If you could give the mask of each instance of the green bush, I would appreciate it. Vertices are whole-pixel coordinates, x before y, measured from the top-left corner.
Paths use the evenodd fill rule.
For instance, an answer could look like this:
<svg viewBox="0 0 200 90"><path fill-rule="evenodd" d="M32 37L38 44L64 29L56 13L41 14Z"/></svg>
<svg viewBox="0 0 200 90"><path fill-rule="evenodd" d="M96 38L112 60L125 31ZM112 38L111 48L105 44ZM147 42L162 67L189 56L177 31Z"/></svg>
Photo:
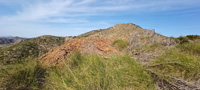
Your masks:
<svg viewBox="0 0 200 90"><path fill-rule="evenodd" d="M187 35L186 37L191 40L193 40L200 39L200 36L198 35Z"/></svg>
<svg viewBox="0 0 200 90"><path fill-rule="evenodd" d="M112 44L114 47L121 51L122 50L125 48L129 45L128 41L122 40L115 40Z"/></svg>
<svg viewBox="0 0 200 90"><path fill-rule="evenodd" d="M176 41L181 44L188 43L189 43L189 39L186 37L181 36L177 38L176 37Z"/></svg>

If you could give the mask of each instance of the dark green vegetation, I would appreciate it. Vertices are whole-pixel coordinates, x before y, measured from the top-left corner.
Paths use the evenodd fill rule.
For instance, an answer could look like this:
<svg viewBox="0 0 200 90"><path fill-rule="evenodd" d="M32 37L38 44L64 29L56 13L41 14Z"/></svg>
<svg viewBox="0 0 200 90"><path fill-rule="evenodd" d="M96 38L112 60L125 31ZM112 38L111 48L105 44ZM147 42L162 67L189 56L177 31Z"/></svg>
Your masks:
<svg viewBox="0 0 200 90"><path fill-rule="evenodd" d="M198 35L187 35L186 37L191 40L195 40L200 39L200 36Z"/></svg>
<svg viewBox="0 0 200 90"><path fill-rule="evenodd" d="M30 39L24 41L17 44L11 46L7 48L0 49L0 61L2 65L2 63L4 64L8 64L20 62L27 59L39 57L40 56L47 52L48 52L48 50L52 49L65 43L64 39L65 41L64 37L47 36L41 36L41 37Z"/></svg>

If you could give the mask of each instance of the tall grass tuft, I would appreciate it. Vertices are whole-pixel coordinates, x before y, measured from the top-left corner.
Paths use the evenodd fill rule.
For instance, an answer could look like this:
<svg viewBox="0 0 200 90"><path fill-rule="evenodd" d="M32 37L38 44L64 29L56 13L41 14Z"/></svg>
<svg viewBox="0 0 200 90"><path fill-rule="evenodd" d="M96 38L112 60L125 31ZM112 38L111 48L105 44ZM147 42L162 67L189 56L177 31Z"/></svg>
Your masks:
<svg viewBox="0 0 200 90"><path fill-rule="evenodd" d="M150 74L147 73L144 68L137 63L128 55L124 55L120 56L114 55L109 58L103 58L99 56L93 55L81 55L80 53L76 53L64 61L65 64L63 66L55 67L51 67L50 71L49 72L49 76L46 78L45 89L60 90L117 90L124 90L128 89L139 90L154 90L154 83L152 79L151 78ZM80 59L75 62L74 64L75 59Z"/></svg>
<svg viewBox="0 0 200 90"><path fill-rule="evenodd" d="M32 60L34 61L31 61L24 63L17 64L7 65L2 66L0 70L0 80L1 78L0 87L1 89L10 90L26 90L39 89L41 88L44 81L46 70L43 66L42 68L39 64L37 64L36 60Z"/></svg>
<svg viewBox="0 0 200 90"><path fill-rule="evenodd" d="M192 43L187 43L179 45L178 48L182 50L182 52L186 52L190 54L194 54L200 56L200 42L194 42Z"/></svg>
<svg viewBox="0 0 200 90"><path fill-rule="evenodd" d="M184 45L185 46L180 45L182 46L178 48L174 48L166 52L165 55L159 57L155 60L153 62L151 65L150 69L157 74L163 77L166 77L166 79L170 77L177 77L184 80L189 81L195 81L200 79L200 57L197 55L191 54L192 51L193 54L193 50L191 50L191 52L182 52L180 49L190 48L190 45L189 47Z"/></svg>

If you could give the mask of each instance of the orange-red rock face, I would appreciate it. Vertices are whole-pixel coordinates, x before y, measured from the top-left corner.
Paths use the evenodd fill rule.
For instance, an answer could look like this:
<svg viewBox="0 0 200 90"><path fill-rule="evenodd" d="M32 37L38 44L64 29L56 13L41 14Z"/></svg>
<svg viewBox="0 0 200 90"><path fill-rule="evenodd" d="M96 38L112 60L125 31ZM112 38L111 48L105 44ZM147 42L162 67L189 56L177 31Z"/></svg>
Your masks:
<svg viewBox="0 0 200 90"><path fill-rule="evenodd" d="M114 53L118 53L116 49L113 47L111 45L114 40L115 39L101 39L97 38L89 39L83 38L81 39L73 39L61 46L49 51L49 52L43 55L39 60L41 62L47 63L51 65L56 65L62 62L60 61L63 60L70 54L70 53L74 51L78 51L78 50L82 53L88 53L100 55L105 55L103 56L108 55Z"/></svg>

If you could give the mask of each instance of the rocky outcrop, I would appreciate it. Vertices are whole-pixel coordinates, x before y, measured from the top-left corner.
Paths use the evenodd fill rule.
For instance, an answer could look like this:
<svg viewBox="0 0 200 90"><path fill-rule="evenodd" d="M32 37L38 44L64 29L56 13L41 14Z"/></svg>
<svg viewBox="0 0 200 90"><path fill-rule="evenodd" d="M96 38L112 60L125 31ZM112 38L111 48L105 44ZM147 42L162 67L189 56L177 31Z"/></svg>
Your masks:
<svg viewBox="0 0 200 90"><path fill-rule="evenodd" d="M173 38L169 38L156 33L154 30L144 30L142 31L137 32L130 38L129 43L130 44L129 47L127 49L135 58L136 56L136 59L142 62L147 62L158 56L162 55L165 51L171 47L173 47L176 43L174 39Z"/></svg>
<svg viewBox="0 0 200 90"><path fill-rule="evenodd" d="M51 50L47 53L42 56L39 60L41 62L47 64L45 63L52 65L56 65L60 63L61 63L62 60L66 59L68 55L74 51L79 51L83 53L88 53L93 54L106 56L113 53L118 53L116 49L111 46L111 43L115 40L113 39L100 39L96 38L90 39L82 38L80 39L73 39L69 41L68 42L61 46Z"/></svg>

